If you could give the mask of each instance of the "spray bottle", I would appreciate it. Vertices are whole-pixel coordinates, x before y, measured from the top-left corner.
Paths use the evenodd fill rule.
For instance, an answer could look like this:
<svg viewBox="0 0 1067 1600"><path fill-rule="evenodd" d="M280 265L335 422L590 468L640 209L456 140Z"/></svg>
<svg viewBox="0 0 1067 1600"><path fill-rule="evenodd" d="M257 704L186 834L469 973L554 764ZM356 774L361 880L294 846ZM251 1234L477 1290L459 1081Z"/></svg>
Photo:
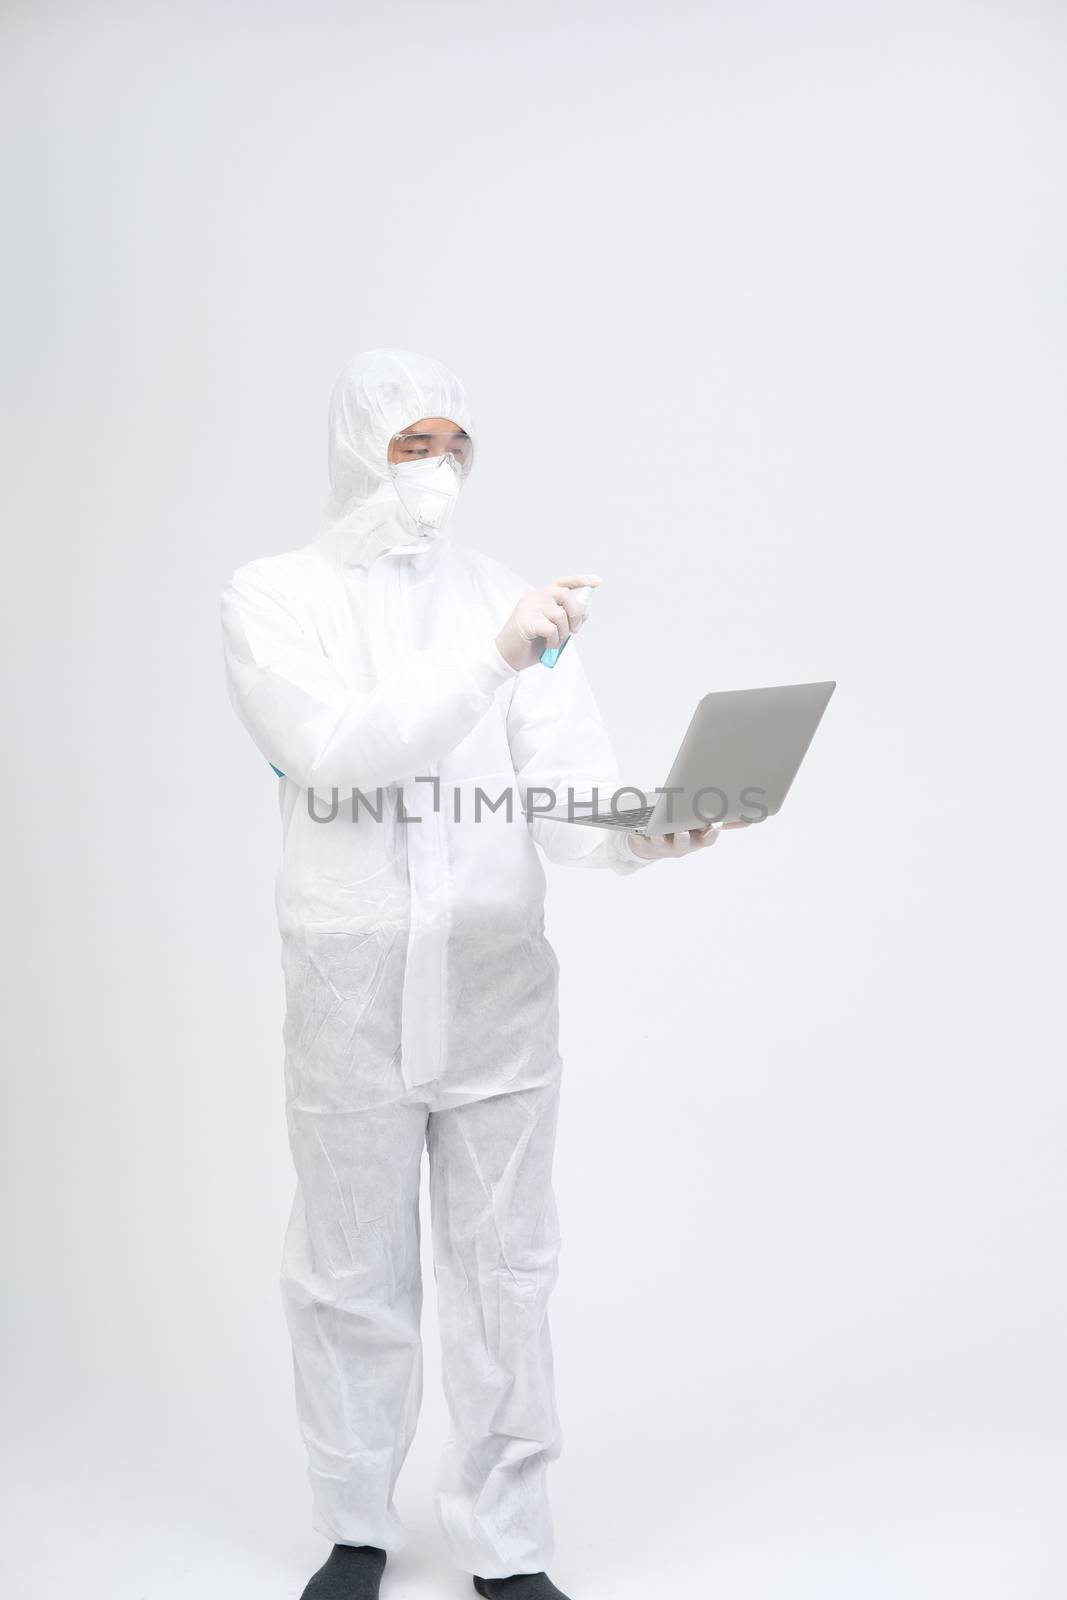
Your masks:
<svg viewBox="0 0 1067 1600"><path fill-rule="evenodd" d="M578 603L583 620L587 616L591 597L594 591L593 586L589 585L574 588L571 592L573 596ZM572 635L568 634L560 646L546 649L539 658L542 665L550 668L554 667Z"/></svg>

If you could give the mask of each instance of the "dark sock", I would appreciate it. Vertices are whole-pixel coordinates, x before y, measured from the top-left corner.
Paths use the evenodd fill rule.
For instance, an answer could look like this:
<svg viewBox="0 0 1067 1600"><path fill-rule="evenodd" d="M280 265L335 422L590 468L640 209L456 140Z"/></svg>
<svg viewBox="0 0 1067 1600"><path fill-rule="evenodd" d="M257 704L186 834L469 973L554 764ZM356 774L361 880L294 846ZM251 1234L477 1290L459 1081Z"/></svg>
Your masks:
<svg viewBox="0 0 1067 1600"><path fill-rule="evenodd" d="M335 1545L327 1561L312 1577L303 1592L301 1600L379 1600L380 1583L386 1560L386 1552L378 1547Z"/></svg>
<svg viewBox="0 0 1067 1600"><path fill-rule="evenodd" d="M544 1571L532 1574L520 1574L505 1578L487 1579L475 1575L473 1579L475 1590L487 1600L569 1600L554 1584Z"/></svg>

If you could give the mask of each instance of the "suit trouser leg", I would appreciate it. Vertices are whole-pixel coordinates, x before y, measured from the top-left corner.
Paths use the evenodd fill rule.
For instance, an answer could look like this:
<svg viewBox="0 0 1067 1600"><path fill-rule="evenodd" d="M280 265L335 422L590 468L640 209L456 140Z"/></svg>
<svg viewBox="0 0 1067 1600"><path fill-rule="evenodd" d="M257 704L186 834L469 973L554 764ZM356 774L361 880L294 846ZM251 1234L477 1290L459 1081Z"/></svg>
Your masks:
<svg viewBox="0 0 1067 1600"><path fill-rule="evenodd" d="M544 1570L552 1555L553 1531L546 1484L547 1465L559 1456L562 1440L554 1392L553 1360L547 1306L558 1275L559 1227L551 1176L559 1100L559 1082L504 1094L430 1113L428 1135L434 1264L440 1320L444 1387L452 1425L441 1463L435 1505L445 1538L459 1567L487 1578Z"/></svg>
<svg viewBox="0 0 1067 1600"><path fill-rule="evenodd" d="M428 1115L426 1105L397 1103L366 1109L315 1111L298 1102L289 1109L290 1140L298 1182L284 1244L281 1289L292 1343L298 1419L306 1447L314 1507L313 1526L333 1542L401 1550L409 1538L392 1502L395 1486L414 1434L422 1395L421 1307L419 1189Z"/></svg>

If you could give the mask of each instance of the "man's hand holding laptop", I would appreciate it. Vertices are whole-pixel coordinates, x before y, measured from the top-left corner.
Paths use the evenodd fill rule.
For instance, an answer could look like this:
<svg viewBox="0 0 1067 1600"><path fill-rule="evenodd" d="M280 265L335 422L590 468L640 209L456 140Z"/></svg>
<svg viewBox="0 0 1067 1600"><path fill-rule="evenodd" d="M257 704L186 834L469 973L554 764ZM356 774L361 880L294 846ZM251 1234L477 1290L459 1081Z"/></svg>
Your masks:
<svg viewBox="0 0 1067 1600"><path fill-rule="evenodd" d="M747 827L751 824L747 819L723 824L710 822L701 829L691 829L660 836L652 836L631 832L628 836L628 844L634 854L646 860L681 859L714 844L723 828Z"/></svg>

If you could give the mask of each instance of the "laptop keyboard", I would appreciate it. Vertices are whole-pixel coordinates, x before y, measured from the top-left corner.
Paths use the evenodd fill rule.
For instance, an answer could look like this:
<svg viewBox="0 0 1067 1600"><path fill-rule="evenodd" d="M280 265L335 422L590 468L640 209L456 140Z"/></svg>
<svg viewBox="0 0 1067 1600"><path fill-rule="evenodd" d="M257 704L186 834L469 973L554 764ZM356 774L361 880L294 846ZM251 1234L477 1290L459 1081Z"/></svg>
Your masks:
<svg viewBox="0 0 1067 1600"><path fill-rule="evenodd" d="M655 808L652 804L630 810L619 808L616 814L609 813L583 816L582 820L585 825L597 826L609 828L630 830L641 826L649 820Z"/></svg>

